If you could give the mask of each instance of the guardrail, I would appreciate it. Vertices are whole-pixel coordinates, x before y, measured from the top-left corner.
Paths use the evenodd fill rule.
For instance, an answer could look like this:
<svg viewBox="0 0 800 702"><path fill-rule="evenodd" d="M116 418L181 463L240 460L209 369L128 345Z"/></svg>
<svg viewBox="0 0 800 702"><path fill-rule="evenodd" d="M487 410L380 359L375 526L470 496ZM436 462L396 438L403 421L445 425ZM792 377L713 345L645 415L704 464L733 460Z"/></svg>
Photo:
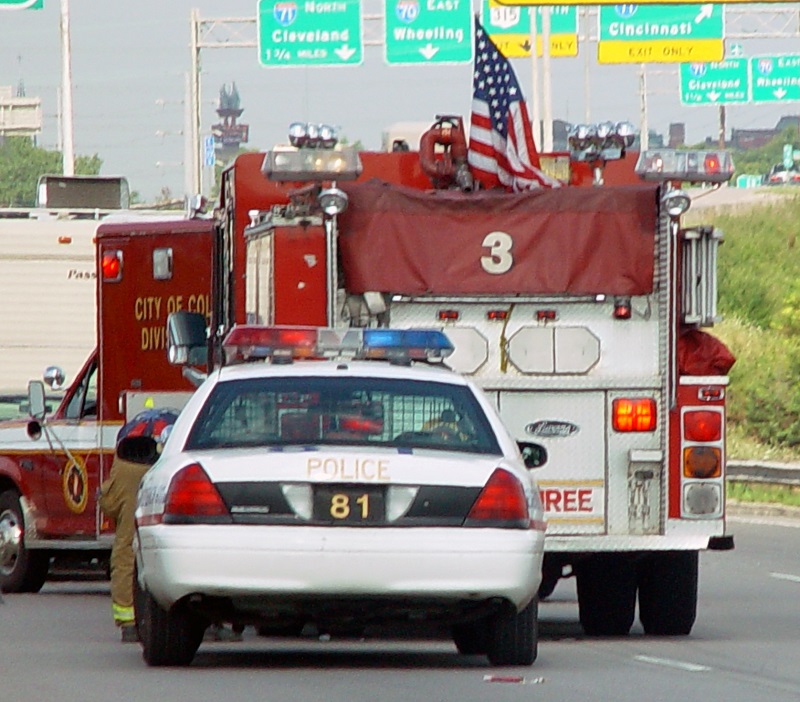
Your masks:
<svg viewBox="0 0 800 702"><path fill-rule="evenodd" d="M727 480L733 482L745 482L760 483L781 486L800 486L800 464L793 464L748 460L735 460L727 462Z"/></svg>

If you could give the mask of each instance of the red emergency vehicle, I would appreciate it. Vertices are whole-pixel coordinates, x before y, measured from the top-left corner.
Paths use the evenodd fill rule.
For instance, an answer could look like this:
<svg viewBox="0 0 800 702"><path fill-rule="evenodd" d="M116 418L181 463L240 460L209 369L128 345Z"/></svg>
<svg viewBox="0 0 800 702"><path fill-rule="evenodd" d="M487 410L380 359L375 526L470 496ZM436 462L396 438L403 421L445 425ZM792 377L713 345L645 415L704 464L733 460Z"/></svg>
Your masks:
<svg viewBox="0 0 800 702"><path fill-rule="evenodd" d="M420 152L373 153L317 143L310 137L262 154L243 154L223 173L211 328L215 347L236 323L293 324L444 329L456 347L447 364L476 380L493 401L518 442L538 445L542 464L536 473L549 520L541 595L546 598L561 577L576 575L581 624L589 635L627 634L633 623L637 605L645 632L660 635L689 634L696 618L699 551L734 547L725 525L725 398L732 355L703 329L716 321L716 253L723 234L710 226L686 226L681 218L691 201L679 187L686 181L718 185L730 179L734 168L726 153L659 150L638 155L626 152L630 142L613 125L576 134L571 153L547 156L542 162L565 186L521 193L479 190L462 178L464 149L439 136L449 125L440 118Z"/></svg>
<svg viewBox="0 0 800 702"><path fill-rule="evenodd" d="M209 314L213 220L207 217L112 215L96 228L97 346L64 393L62 401L51 415L0 422L0 586L5 592L38 591L44 584L52 559L107 557L114 529L98 509L95 495L110 468L117 432L124 422L146 407L181 407L195 387L167 360L165 326L168 313L185 310ZM45 372L45 380L52 389L63 388L64 373L53 366Z"/></svg>

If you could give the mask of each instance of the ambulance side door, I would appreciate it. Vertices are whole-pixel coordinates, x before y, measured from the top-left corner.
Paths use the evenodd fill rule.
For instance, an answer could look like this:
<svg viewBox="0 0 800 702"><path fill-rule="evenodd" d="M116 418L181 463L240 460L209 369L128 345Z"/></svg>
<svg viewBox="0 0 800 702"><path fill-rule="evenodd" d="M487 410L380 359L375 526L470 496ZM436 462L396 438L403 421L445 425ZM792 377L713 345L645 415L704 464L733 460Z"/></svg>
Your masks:
<svg viewBox="0 0 800 702"><path fill-rule="evenodd" d="M55 416L47 420L42 436L37 443L41 450L37 459L44 496L47 521L43 529L49 538L84 536L93 538L97 536L98 522L96 495L101 479L101 453L99 449L99 435L97 381L97 362L96 357L85 365Z"/></svg>

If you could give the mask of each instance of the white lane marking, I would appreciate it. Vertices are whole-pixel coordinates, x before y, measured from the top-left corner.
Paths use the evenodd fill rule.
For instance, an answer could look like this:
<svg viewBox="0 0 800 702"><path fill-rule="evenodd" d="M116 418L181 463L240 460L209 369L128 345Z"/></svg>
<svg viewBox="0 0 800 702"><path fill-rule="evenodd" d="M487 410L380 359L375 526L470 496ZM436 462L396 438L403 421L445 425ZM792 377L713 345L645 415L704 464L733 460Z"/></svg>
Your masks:
<svg viewBox="0 0 800 702"><path fill-rule="evenodd" d="M670 659L640 655L633 657L639 661L656 665L679 669L690 672L703 672L710 671L712 668L706 666Z"/></svg>
<svg viewBox="0 0 800 702"><path fill-rule="evenodd" d="M785 580L800 583L800 576L782 573L772 572L768 574L772 577L781 580Z"/></svg>

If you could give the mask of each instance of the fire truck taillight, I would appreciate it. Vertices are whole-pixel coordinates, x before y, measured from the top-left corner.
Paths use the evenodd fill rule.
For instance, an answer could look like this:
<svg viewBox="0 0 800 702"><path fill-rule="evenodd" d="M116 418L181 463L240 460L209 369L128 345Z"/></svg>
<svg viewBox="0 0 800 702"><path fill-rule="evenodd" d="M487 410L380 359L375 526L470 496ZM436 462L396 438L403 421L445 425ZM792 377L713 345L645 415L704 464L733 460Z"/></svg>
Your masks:
<svg viewBox="0 0 800 702"><path fill-rule="evenodd" d="M456 310L447 309L449 310L438 310L438 319L442 321L454 321L459 319L460 313Z"/></svg>
<svg viewBox="0 0 800 702"><path fill-rule="evenodd" d="M101 260L101 269L103 282L118 282L122 279L123 261L123 252L119 250L110 250L103 252Z"/></svg>
<svg viewBox="0 0 800 702"><path fill-rule="evenodd" d="M632 309L631 298L627 296L614 297L614 302L613 317L616 319L630 319L632 314Z"/></svg>
<svg viewBox="0 0 800 702"><path fill-rule="evenodd" d="M536 317L537 321L541 322L550 321L554 321L557 319L557 315L556 310L550 309L542 309L536 311Z"/></svg>
<svg viewBox="0 0 800 702"><path fill-rule="evenodd" d="M684 449L683 457L683 468L684 476L690 478L702 479L717 478L721 476L721 452L719 448L704 446L694 446Z"/></svg>
<svg viewBox="0 0 800 702"><path fill-rule="evenodd" d="M508 318L509 314L509 310L488 310L487 313L487 319L490 321L504 321Z"/></svg>
<svg viewBox="0 0 800 702"><path fill-rule="evenodd" d="M698 442L713 442L720 441L722 437L722 416L720 412L704 411L687 411L684 415L684 436L687 441Z"/></svg>
<svg viewBox="0 0 800 702"><path fill-rule="evenodd" d="M524 489L518 478L508 471L498 467L492 474L473 505L463 526L478 527L493 527L528 528L530 524L528 506Z"/></svg>
<svg viewBox="0 0 800 702"><path fill-rule="evenodd" d="M651 432L656 429L657 419L656 401L652 398L618 398L612 402L612 424L615 431L622 432Z"/></svg>
<svg viewBox="0 0 800 702"><path fill-rule="evenodd" d="M231 522L231 517L228 509L216 488L200 464L194 463L183 468L173 476L166 496L163 523L192 523L203 522L226 523Z"/></svg>

